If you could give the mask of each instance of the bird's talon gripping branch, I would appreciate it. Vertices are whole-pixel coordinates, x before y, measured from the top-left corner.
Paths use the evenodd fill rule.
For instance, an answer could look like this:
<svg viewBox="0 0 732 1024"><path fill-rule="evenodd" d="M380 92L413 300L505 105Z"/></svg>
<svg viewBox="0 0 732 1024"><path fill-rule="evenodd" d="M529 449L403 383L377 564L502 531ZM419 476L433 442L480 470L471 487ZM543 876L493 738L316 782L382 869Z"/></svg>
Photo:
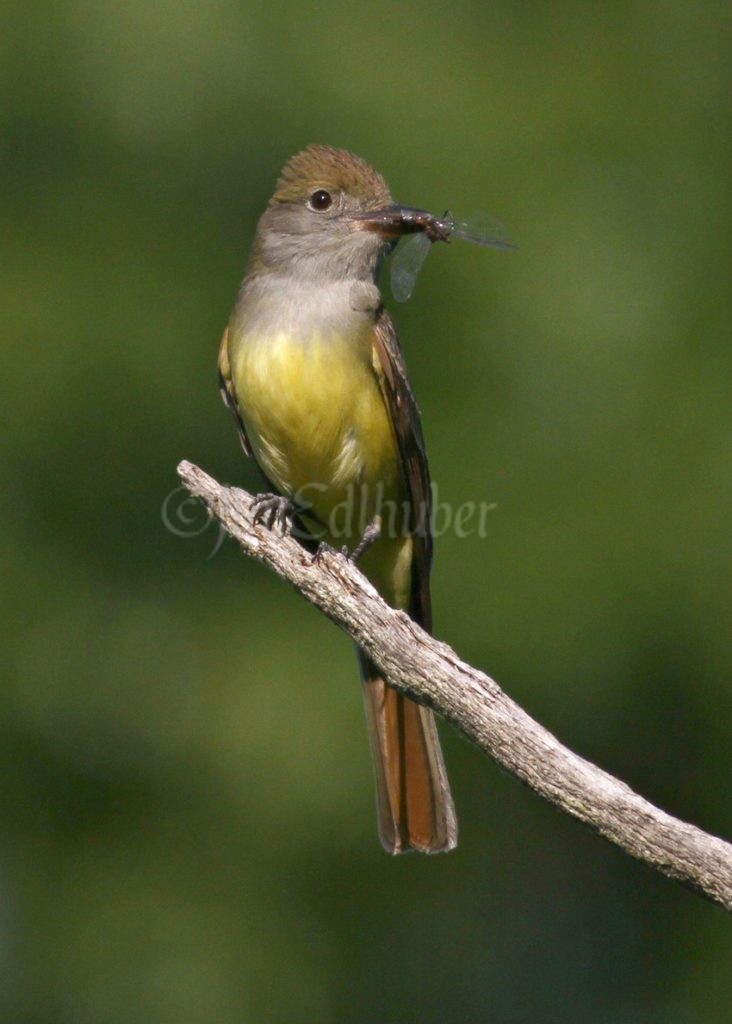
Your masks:
<svg viewBox="0 0 732 1024"><path fill-rule="evenodd" d="M312 556L312 564L319 566L322 564L322 559L325 554L338 554L338 551L325 541L321 540L318 544L316 549Z"/></svg>
<svg viewBox="0 0 732 1024"><path fill-rule="evenodd" d="M280 495L264 493L254 497L252 504L254 509L253 516L255 524L265 524L271 531L276 524L281 533L285 534L292 529L293 519L297 511L295 504L289 499Z"/></svg>

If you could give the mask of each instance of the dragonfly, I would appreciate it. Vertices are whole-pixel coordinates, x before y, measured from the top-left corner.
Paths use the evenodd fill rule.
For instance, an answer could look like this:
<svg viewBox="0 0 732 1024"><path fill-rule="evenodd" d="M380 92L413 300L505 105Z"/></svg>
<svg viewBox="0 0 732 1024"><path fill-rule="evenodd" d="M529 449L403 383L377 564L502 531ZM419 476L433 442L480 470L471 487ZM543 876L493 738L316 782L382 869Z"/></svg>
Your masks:
<svg viewBox="0 0 732 1024"><path fill-rule="evenodd" d="M413 233L401 243L391 258L390 271L391 290L395 301L406 302L413 294L417 277L433 243L437 241L448 241L455 238L487 247L511 252L517 248L510 240L505 229L492 215L480 211L468 219L459 220L448 210L441 219L423 211L415 211Z"/></svg>

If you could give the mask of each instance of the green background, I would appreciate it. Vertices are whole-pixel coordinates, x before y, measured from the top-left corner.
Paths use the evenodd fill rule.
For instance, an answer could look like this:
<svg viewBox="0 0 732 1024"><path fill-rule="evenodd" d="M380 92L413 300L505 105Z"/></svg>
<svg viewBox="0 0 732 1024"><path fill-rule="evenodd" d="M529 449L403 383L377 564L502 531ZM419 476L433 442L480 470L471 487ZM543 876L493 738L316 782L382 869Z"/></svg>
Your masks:
<svg viewBox="0 0 732 1024"><path fill-rule="evenodd" d="M70 0L5 7L2 32L3 269L0 277L3 357L2 618L9 629L0 721L0 975L2 1019L15 1024L189 1024L272 1021L722 1024L732 1006L732 936L724 912L623 856L506 776L449 728L442 730L462 828L459 851L444 858L387 858L376 842L371 774L352 644L296 595L225 543L213 558L217 532L172 501L168 511L185 538L167 530L160 515L180 458L190 458L226 481L256 486L216 389L215 356L258 218L285 158L313 140L351 148L382 170L399 200L437 210L491 210L522 246L514 256L455 243L431 254L411 302L394 310L418 397L441 500L495 502L486 537L441 537L434 572L435 630L570 745L672 812L718 834L731 834L732 512L732 255L731 10L726 2L337 4Z"/></svg>

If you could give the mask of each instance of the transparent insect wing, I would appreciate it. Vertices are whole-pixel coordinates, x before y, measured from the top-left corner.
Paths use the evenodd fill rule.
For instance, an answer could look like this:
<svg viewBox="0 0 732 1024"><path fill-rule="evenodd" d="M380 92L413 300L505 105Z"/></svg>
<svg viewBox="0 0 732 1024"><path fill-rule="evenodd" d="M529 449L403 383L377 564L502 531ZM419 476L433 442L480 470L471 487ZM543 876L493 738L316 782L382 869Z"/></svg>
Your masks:
<svg viewBox="0 0 732 1024"><path fill-rule="evenodd" d="M391 290L395 300L401 302L406 302L413 293L417 277L432 244L426 234L420 233L410 236L401 242L391 259L390 274Z"/></svg>
<svg viewBox="0 0 732 1024"><path fill-rule="evenodd" d="M455 218L451 213L446 214L444 220L452 226L451 237L457 238L487 247L505 250L515 250L516 246L512 243L504 226L493 216L483 211L478 211L470 217L464 220Z"/></svg>

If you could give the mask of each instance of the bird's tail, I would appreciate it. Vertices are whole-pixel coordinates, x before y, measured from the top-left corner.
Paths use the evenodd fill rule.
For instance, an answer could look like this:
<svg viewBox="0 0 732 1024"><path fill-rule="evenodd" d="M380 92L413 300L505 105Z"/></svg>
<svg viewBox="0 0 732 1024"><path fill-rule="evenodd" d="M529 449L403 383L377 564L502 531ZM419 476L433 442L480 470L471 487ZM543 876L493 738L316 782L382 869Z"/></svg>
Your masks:
<svg viewBox="0 0 732 1024"><path fill-rule="evenodd" d="M375 666L359 651L368 725L376 778L378 826L381 843L388 852L398 854L414 850L429 853L448 851L457 845L457 828L455 812L433 713L430 709L414 702L386 684Z"/></svg>

